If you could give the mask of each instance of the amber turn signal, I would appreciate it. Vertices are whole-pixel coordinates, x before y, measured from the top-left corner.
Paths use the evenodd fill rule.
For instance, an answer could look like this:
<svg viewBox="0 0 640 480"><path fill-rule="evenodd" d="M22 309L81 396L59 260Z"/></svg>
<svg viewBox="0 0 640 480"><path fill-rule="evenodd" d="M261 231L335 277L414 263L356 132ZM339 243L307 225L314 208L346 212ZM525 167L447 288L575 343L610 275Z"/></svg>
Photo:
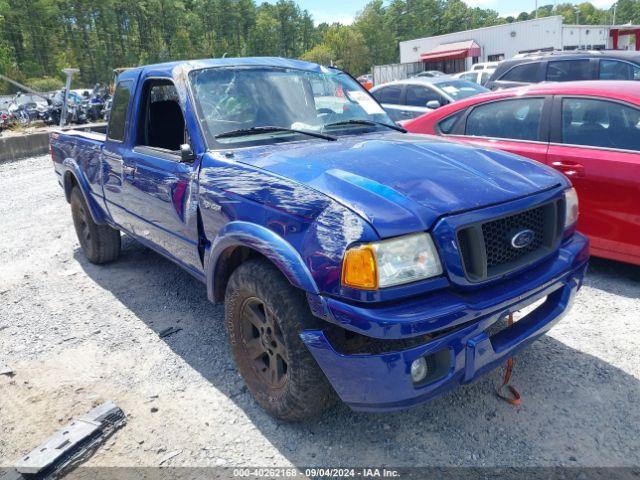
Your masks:
<svg viewBox="0 0 640 480"><path fill-rule="evenodd" d="M377 270L375 256L372 246L364 245L363 246L347 250L344 258L342 270L342 284L354 288L369 290L375 290L378 286Z"/></svg>

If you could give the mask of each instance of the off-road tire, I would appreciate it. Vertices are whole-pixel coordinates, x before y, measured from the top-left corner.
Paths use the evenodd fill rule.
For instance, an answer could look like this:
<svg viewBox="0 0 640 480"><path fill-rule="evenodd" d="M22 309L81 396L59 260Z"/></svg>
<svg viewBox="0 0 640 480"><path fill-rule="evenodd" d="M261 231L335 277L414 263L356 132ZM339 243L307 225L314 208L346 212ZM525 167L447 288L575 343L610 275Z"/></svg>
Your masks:
<svg viewBox="0 0 640 480"><path fill-rule="evenodd" d="M322 371L300 338L299 333L304 329L321 328L322 322L311 314L303 292L293 287L271 263L263 259L251 259L239 266L232 274L227 285L225 299L225 322L237 368L254 398L270 415L285 421L297 421L309 419L322 413L334 403L337 397ZM260 312L265 312L264 325L273 325L273 334L266 337L274 343L265 342L263 333L257 339L252 337L258 330L253 321L249 325L244 308L255 308ZM267 378L273 357L277 359L275 365L286 364L286 373L281 375L279 382L270 382ZM284 352L285 358L266 351L256 361L255 356L255 340L259 341L264 349L273 345L278 352ZM280 368L276 375L281 374L284 368ZM255 307L262 302L262 307Z"/></svg>
<svg viewBox="0 0 640 480"><path fill-rule="evenodd" d="M94 222L92 218L87 205L82 194L76 185L72 190L70 197L70 202L73 220L78 239L82 250L87 259L92 263L97 264L103 264L116 260L120 254L121 244L121 238L120 231L107 225L99 225Z"/></svg>

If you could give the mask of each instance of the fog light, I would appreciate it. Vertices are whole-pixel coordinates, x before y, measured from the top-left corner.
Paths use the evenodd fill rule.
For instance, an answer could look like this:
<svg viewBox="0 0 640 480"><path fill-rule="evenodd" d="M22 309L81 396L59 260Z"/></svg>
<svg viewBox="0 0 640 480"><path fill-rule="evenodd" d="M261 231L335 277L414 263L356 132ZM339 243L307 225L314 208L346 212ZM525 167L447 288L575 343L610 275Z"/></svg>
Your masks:
<svg viewBox="0 0 640 480"><path fill-rule="evenodd" d="M427 363L424 357L421 357L412 362L411 367L411 376L414 383L417 383L425 379L428 373Z"/></svg>

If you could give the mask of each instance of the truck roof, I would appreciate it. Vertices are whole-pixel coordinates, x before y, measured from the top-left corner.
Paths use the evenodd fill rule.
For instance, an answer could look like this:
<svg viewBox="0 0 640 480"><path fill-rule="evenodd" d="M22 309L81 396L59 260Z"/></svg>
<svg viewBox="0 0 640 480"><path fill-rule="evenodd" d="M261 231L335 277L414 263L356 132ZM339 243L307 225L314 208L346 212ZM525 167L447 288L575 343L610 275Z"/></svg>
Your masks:
<svg viewBox="0 0 640 480"><path fill-rule="evenodd" d="M236 57L234 58L218 58L178 61L154 64L137 67L126 70L120 74L119 79L135 78L142 72L152 71L156 74L163 74L171 77L177 67L183 72L187 73L193 70L214 67L253 66L267 66L285 68L289 68L319 72L325 72L329 70L337 70L332 67L328 67L304 61L279 57Z"/></svg>

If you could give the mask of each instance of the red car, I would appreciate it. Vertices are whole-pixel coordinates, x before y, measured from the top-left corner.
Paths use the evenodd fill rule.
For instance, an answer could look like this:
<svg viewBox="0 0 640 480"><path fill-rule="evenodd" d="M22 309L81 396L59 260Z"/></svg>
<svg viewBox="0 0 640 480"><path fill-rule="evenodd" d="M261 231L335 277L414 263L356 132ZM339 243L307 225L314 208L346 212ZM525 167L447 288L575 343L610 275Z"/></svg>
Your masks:
<svg viewBox="0 0 640 480"><path fill-rule="evenodd" d="M540 84L524 88L503 90L472 97L440 108L403 124L411 132L439 135L485 147L491 147L522 155L546 164L562 172L569 177L576 189L580 200L580 215L578 229L590 236L592 255L640 265L640 82L627 81L587 82Z"/></svg>

